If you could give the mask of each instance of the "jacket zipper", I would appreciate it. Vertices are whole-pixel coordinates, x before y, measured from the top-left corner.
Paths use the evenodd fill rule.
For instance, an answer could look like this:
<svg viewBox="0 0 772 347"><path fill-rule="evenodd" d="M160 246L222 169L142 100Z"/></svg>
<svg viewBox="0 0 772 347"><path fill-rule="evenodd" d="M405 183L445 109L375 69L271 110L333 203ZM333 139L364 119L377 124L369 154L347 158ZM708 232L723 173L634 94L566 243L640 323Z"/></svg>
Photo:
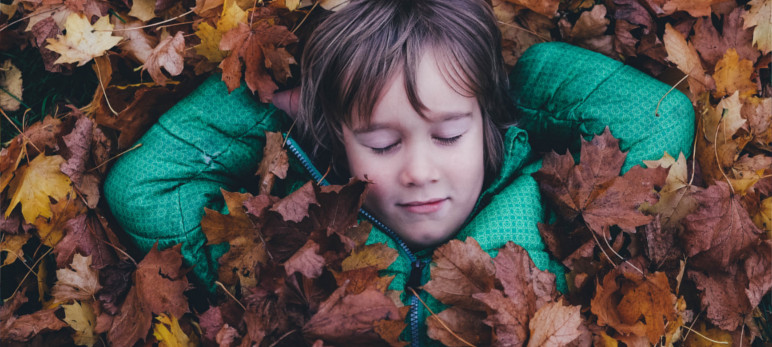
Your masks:
<svg viewBox="0 0 772 347"><path fill-rule="evenodd" d="M361 207L359 214L375 226L384 232L393 239L407 256L411 262L411 271L407 286L416 289L416 293L419 293L416 288L420 286L422 271L425 263L418 259L401 238L389 228L365 209ZM301 164L317 183L322 186L329 185L322 174L313 164L294 139L285 134L286 144L288 149L298 160ZM411 330L411 347L420 347L419 335L419 323L421 306L417 296L411 295L410 306L409 318Z"/></svg>

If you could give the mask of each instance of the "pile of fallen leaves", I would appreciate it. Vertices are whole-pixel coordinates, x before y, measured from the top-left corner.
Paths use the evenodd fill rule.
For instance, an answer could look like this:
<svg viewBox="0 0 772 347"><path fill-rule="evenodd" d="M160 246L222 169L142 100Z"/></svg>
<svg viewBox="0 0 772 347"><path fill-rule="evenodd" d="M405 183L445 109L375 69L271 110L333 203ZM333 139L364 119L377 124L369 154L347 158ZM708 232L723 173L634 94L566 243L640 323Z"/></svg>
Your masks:
<svg viewBox="0 0 772 347"><path fill-rule="evenodd" d="M260 194L222 192L230 214L207 210L201 224L210 244L228 243L231 249L222 257L217 294L208 295L188 281L178 246L140 256L125 239L100 196L103 179L113 160L131 147L158 117L206 76L218 70L230 91L244 82L260 101L268 101L279 85L290 87L297 83L297 62L304 38L324 12L345 6L345 2L174 0L16 0L0 2L0 50L16 47L39 50L48 72L66 74L78 69L92 69L100 81L90 105L64 105L40 122L22 125L0 151L0 297L0 339L5 344L132 345L136 343L174 345L207 344L276 346L370 344L405 345L398 341L408 309L397 299L401 293L387 290L391 277L378 276L398 255L385 245L364 245L370 226L355 221L367 184L355 180L344 186L321 187L311 182L284 198L268 194L282 165L281 136L271 134L270 159L260 165ZM580 164L569 154L546 153L543 167L535 176L554 215L554 224L538 225L550 253L567 267L568 293L557 293L554 275L537 270L521 247L509 243L492 258L472 240L450 242L435 250L430 281L422 288L450 307L427 320L429 336L448 345L704 345L772 341L769 297L772 275L772 97L770 70L772 43L772 4L768 1L615 0L603 2L540 0L491 1L503 32L505 60L511 66L531 44L561 40L602 53L636 67L685 92L694 103L697 120L693 161L674 153L619 175L625 155L608 132L582 144ZM0 108L4 117L23 113L24 75L9 58L0 62Z"/></svg>

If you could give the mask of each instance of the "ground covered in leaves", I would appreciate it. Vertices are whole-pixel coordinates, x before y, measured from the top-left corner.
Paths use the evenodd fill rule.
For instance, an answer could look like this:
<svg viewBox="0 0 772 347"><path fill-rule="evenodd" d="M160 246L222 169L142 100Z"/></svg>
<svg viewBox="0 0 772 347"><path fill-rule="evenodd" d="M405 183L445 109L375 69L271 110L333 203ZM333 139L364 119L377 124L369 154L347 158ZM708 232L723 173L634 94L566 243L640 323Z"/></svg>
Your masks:
<svg viewBox="0 0 772 347"><path fill-rule="evenodd" d="M265 103L276 89L297 86L297 62L305 39L324 13L346 5L342 1L144 0L4 0L0 5L0 97L3 147L0 153L0 297L0 337L4 344L167 345L279 346L368 344L398 345L407 310L387 288L391 278L378 276L398 255L383 245L364 245L369 226L355 223L367 184L355 180L344 186L320 187L310 182L286 198L269 195L271 185L282 176L281 135L269 135L271 153L260 169L261 194L223 193L230 215L207 210L202 225L210 244L229 242L231 250L223 256L217 295L207 296L188 281L178 247L137 255L99 197L103 179L113 160L132 146L160 115L208 75L218 70L231 91L243 83ZM510 242L493 259L472 239L450 242L435 251L430 282L422 288L451 307L428 320L430 336L448 345L747 345L772 341L770 292L772 273L772 89L770 80L772 56L772 3L768 0L602 0L493 0L502 33L505 59L511 67L526 48L543 41L566 41L623 61L685 92L693 102L697 119L693 161L675 152L619 175L625 157L609 132L582 143L580 164L569 154L545 153L543 169L533 175L558 218L554 224L538 226L551 254L566 266L569 292L557 293L554 275L536 269L523 249Z"/></svg>

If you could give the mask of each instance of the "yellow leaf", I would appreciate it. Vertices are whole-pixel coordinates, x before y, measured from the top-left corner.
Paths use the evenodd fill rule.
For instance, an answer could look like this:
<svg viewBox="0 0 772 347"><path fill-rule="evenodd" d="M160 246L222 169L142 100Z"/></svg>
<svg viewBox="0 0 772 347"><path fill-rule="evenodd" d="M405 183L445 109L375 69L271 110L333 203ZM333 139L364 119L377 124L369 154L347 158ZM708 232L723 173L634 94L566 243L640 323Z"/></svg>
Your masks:
<svg viewBox="0 0 772 347"><path fill-rule="evenodd" d="M196 53L205 57L211 62L220 62L228 55L219 49L219 45L223 34L238 26L239 23L246 23L247 17L247 13L239 7L235 1L226 1L223 6L223 10L220 18L216 24L216 28L206 22L201 23L195 33L200 38L201 44L194 46Z"/></svg>
<svg viewBox="0 0 772 347"><path fill-rule="evenodd" d="M670 169L667 176L665 184L659 192L660 198L658 202L651 206L643 204L642 209L653 214L660 214L662 226L680 229L681 221L685 216L692 212L697 205L697 201L690 195L695 191L689 184L689 178L687 175L687 164L684 154L680 153L677 161L666 152L663 158L656 161L644 161L647 167L652 168L661 167Z"/></svg>
<svg viewBox="0 0 772 347"><path fill-rule="evenodd" d="M744 100L756 93L756 84L751 80L751 76L754 70L752 61L744 59L740 60L736 49L730 48L725 54L722 59L717 62L713 76L716 84L716 89L713 94L717 99L734 93L740 91L740 98Z"/></svg>
<svg viewBox="0 0 772 347"><path fill-rule="evenodd" d="M191 342L189 338L182 330L176 317L162 313L155 318L159 322L154 324L153 333L158 341L160 346L173 347L183 347L194 346L195 344Z"/></svg>
<svg viewBox="0 0 772 347"><path fill-rule="evenodd" d="M353 270L373 266L380 270L386 269L397 258L398 254L395 250L382 243L378 243L370 245L366 245L355 248L352 252L351 255L344 259L341 265L343 271Z"/></svg>
<svg viewBox="0 0 772 347"><path fill-rule="evenodd" d="M40 154L29 163L17 169L15 178L11 181L9 193L12 199L5 213L5 217L8 217L17 204L22 203L22 213L27 223L33 223L39 215L46 219L52 216L49 196L58 201L66 197L71 188L70 179L60 171L59 166L65 161L60 155L48 156Z"/></svg>
<svg viewBox="0 0 772 347"><path fill-rule="evenodd" d="M0 108L9 111L15 111L19 109L23 91L22 84L22 76L21 72L17 67L13 65L9 58L0 65L0 86L3 90L0 94Z"/></svg>
<svg viewBox="0 0 772 347"><path fill-rule="evenodd" d="M729 97L722 99L716 107L710 109L703 123L703 131L708 140L717 144L721 144L732 141L733 136L747 121L741 115L742 104L739 97L739 92L736 91Z"/></svg>
<svg viewBox="0 0 772 347"><path fill-rule="evenodd" d="M54 247L64 237L64 229L68 221L78 215L85 212L86 207L82 201L73 198L74 194L70 194L64 199L62 199L51 205L52 216L49 218L38 217L33 223L37 228L36 232L42 243L50 247Z"/></svg>
<svg viewBox="0 0 772 347"><path fill-rule="evenodd" d="M147 21L151 19L156 17L155 12L155 0L134 0L130 11L128 14L143 21Z"/></svg>
<svg viewBox="0 0 772 347"><path fill-rule="evenodd" d="M299 6L300 4L300 0L285 0L285 4L288 10L292 11L296 10Z"/></svg>
<svg viewBox="0 0 772 347"><path fill-rule="evenodd" d="M225 33L237 27L239 23L246 23L247 17L246 11L242 10L235 1L228 1L226 0L223 7L223 11L220 18L217 23L217 28L221 33Z"/></svg>
<svg viewBox="0 0 772 347"><path fill-rule="evenodd" d="M730 333L715 327L708 328L706 323L701 318L697 323L692 325L692 330L699 333L699 335L694 333L689 333L683 342L683 346L696 347L705 347L728 346L732 346L732 337Z"/></svg>
<svg viewBox="0 0 772 347"><path fill-rule="evenodd" d="M92 26L86 17L72 12L67 18L65 25L66 35L58 35L56 39L50 37L46 40L49 44L47 48L60 54L62 56L54 62L56 64L77 62L79 67L83 65L94 58L103 55L105 51L115 46L123 37L112 36L113 25L109 21L109 16L102 17Z"/></svg>
<svg viewBox="0 0 772 347"><path fill-rule="evenodd" d="M211 62L217 62L221 61L225 58L226 54L218 49L219 43L222 37L222 33L208 23L204 22L199 25L195 33L200 39L201 43L193 47L197 54L205 57Z"/></svg>
<svg viewBox="0 0 772 347"><path fill-rule="evenodd" d="M6 259L3 261L2 266L8 265L13 263L19 258L23 256L22 248L27 242L31 236L31 234L22 234L18 235L4 234L4 238L0 244L0 252L7 252Z"/></svg>
<svg viewBox="0 0 772 347"><path fill-rule="evenodd" d="M99 336L94 331L96 324L96 317L90 305L82 305L80 301L76 301L70 305L62 305L65 314L64 321L75 331L73 335L74 342L76 345L87 346L91 347L99 340Z"/></svg>
<svg viewBox="0 0 772 347"><path fill-rule="evenodd" d="M772 49L772 1L766 0L753 0L748 3L751 6L749 11L743 15L744 24L743 25L743 29L747 29L755 26L753 34L753 44L757 46L764 54L769 53Z"/></svg>
<svg viewBox="0 0 772 347"><path fill-rule="evenodd" d="M16 12L18 8L19 2L19 0L13 0L10 4L0 3L0 13L1 13L5 14L8 18L12 18Z"/></svg>
<svg viewBox="0 0 772 347"><path fill-rule="evenodd" d="M766 232L769 237L772 237L772 197L769 197L761 201L760 208L757 214L753 216L753 220L754 224Z"/></svg>
<svg viewBox="0 0 772 347"><path fill-rule="evenodd" d="M663 41L668 55L667 60L675 64L683 72L689 75L689 87L693 95L698 95L707 90L714 89L715 83L709 74L707 75L702 65L698 54L694 46L690 43L688 43L682 34L676 30L668 23L666 26L665 33L663 37Z"/></svg>

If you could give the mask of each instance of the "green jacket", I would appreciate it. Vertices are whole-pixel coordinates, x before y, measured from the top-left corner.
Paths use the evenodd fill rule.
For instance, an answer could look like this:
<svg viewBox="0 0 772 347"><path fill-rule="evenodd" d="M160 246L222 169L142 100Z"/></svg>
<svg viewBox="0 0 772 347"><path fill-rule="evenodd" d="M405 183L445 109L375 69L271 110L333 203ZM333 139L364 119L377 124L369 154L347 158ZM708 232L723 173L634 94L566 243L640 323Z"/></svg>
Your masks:
<svg viewBox="0 0 772 347"><path fill-rule="evenodd" d="M694 113L690 100L675 90L666 95L670 87L628 66L596 53L562 43L543 43L531 47L520 59L510 76L511 95L521 116L519 125L508 130L505 137L505 155L500 175L485 189L478 203L477 213L455 238L463 240L472 236L492 257L509 239L525 248L538 268L557 274L558 288L563 291L566 287L563 266L548 256L536 225L545 220L545 210L537 184L530 174L538 170L542 164L530 147L545 151L551 143L570 147L572 153L578 153L579 136L599 135L607 125L620 142L621 149L628 152L623 172L645 160L659 159L665 153L690 155L694 129ZM264 132L286 129L287 117L273 106L256 103L244 87L229 94L217 76L213 76L165 114L139 141L143 146L126 154L114 164L104 186L104 194L116 218L141 251L147 252L157 240L161 249L183 242L182 252L187 264L201 283L211 288L217 274L217 259L227 249L227 245L205 246L206 240L199 223L204 213L203 207L224 210L220 189L237 190L252 181L265 141ZM395 276L390 289L403 291L411 270L411 257L398 247L397 242L379 229L373 228L367 243L383 242L400 251L400 255L386 272ZM422 345L432 344L425 335L426 310L418 310L420 326L415 330ZM424 292L423 297L433 309L441 310L443 306ZM431 259L432 250L424 250L414 256L427 261ZM421 283L429 280L429 266L424 266ZM411 304L410 296L402 295L405 304ZM660 101L659 115L655 115L655 109Z"/></svg>

